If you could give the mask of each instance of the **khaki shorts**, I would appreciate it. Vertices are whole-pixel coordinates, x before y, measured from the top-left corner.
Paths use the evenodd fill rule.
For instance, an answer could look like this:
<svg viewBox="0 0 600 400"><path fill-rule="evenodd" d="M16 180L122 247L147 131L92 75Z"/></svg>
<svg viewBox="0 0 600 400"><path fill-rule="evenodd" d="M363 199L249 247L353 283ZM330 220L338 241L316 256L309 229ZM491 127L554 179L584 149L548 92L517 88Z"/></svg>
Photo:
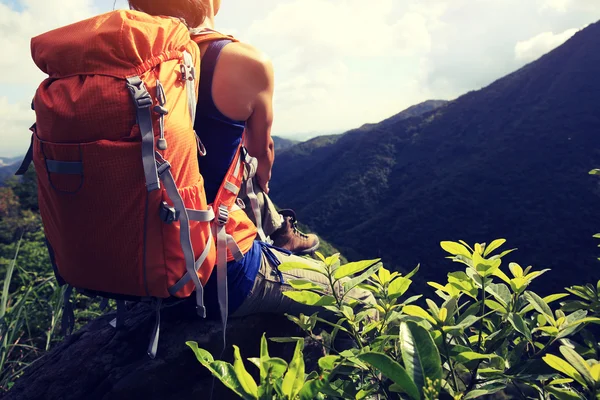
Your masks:
<svg viewBox="0 0 600 400"><path fill-rule="evenodd" d="M282 314L286 313L297 316L302 313L308 316L318 311L323 318L333 317L322 307L308 306L297 302L282 294L286 291L294 290L288 283L290 279L303 279L308 280L323 287L326 292L331 293L329 282L325 276L308 270L294 270L282 272L284 283L281 283L279 272L263 253L260 267L253 287L248 296L231 317L236 317L259 313L273 313ZM354 288L347 295L352 298L368 304L375 304L375 299L371 293L365 290ZM286 254L271 248L272 253L283 263L290 261L313 264L318 262L302 257ZM339 294L343 294L343 283L346 279L337 282L335 290Z"/></svg>

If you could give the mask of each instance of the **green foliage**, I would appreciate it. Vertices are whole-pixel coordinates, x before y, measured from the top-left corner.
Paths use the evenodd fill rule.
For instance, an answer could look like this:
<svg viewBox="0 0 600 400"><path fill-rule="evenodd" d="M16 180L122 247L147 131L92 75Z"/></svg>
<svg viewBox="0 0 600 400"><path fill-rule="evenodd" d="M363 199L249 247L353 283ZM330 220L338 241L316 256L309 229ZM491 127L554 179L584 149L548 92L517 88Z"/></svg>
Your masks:
<svg viewBox="0 0 600 400"><path fill-rule="evenodd" d="M305 280L289 282L297 290L284 293L302 304L320 306L332 316L325 319L318 313L288 317L305 331L306 335L322 344L325 353L312 370L303 364L301 338L277 338L276 341L297 341L296 350L291 363L269 357L266 337L262 340L260 358L249 359L260 369L260 382L255 382L245 370L237 348L233 365L213 360L212 356L192 343L188 343L202 364L241 397L251 399L302 399L325 398L362 399L378 395L382 398L421 399L473 399L503 391L510 391L524 398L553 399L579 399L600 398L600 344L588 325L600 323L600 284L566 288L567 292L542 297L528 289L529 285L548 270L536 270L512 262L503 268L503 258L514 250L501 250L506 240L500 239L490 243L469 245L464 242L442 242L441 246L449 255L448 259L465 266L464 270L448 273L448 283L429 282L438 298L405 297L418 268L406 275L386 270L379 260L368 260L342 265L337 255L327 257L317 254L321 262L313 266L295 263L283 263L280 270L307 268L326 277L331 287L325 288ZM367 290L373 295L374 302L359 302L347 294L352 287ZM349 349L339 348L340 336L352 339L353 346ZM341 283L345 290L334 290Z"/></svg>
<svg viewBox="0 0 600 400"><path fill-rule="evenodd" d="M59 328L62 314L63 294L64 288L59 287L54 276L48 255L40 216L37 210L37 192L34 169L30 169L22 180L8 179L5 187L0 187L0 283L2 290L0 309L0 393L9 389L29 365L62 339ZM80 295L74 295L77 328L100 314L98 305L91 300Z"/></svg>

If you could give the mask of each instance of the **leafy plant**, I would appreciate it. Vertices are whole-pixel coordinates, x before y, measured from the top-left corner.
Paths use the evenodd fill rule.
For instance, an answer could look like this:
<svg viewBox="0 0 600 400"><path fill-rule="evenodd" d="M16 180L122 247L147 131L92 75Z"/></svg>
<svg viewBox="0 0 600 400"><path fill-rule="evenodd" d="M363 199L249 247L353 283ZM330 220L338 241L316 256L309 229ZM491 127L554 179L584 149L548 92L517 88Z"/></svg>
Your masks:
<svg viewBox="0 0 600 400"><path fill-rule="evenodd" d="M209 353L188 342L201 363L241 397L255 399L284 398L288 399L323 398L363 399L370 398L435 399L439 398L472 399L507 390L521 398L558 399L596 398L600 384L600 364L598 360L598 342L586 326L591 323L600 323L598 304L598 285L568 288L566 292L542 297L528 289L534 280L549 270L522 267L513 262L502 268L503 259L515 249L501 250L506 241L500 238L490 243L442 242L441 246L449 255L449 259L467 268L447 274L447 283L428 282L436 290L437 300L418 296L405 297L419 266L407 275L385 269L379 259L341 264L338 254L326 258L318 253L319 266L291 262L280 265L279 270L307 269L325 276L330 286L325 289L306 280L290 281L295 290L284 294L302 304L321 307L322 311L311 315L287 316L311 338L320 342L325 353L313 370L304 371L301 338L271 338L276 341L297 340L296 351L290 366L283 360L269 357L265 336L262 341L260 358L249 359L260 369L260 382L256 383L245 370L237 347L233 365L214 360ZM353 289L368 290L373 296L374 302L357 301L350 295ZM354 346L339 346L349 338Z"/></svg>

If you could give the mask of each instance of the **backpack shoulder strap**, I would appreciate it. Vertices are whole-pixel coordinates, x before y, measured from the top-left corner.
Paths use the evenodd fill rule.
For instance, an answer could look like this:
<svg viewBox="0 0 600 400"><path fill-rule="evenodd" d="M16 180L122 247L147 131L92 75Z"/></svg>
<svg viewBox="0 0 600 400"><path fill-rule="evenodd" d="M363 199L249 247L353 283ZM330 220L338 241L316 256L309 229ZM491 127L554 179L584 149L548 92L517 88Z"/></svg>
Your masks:
<svg viewBox="0 0 600 400"><path fill-rule="evenodd" d="M226 39L230 40L234 42L239 42L239 40L230 35L228 35L210 29L206 29L197 32L191 31L191 39L198 44L217 40L222 39Z"/></svg>

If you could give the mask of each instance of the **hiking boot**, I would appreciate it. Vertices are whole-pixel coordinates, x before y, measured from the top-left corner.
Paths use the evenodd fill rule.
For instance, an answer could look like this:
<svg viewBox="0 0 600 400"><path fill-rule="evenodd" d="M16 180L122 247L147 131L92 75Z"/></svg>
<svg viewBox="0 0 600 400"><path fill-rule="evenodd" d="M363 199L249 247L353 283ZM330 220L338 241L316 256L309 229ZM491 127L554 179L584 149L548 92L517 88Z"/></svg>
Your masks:
<svg viewBox="0 0 600 400"><path fill-rule="evenodd" d="M279 212L283 218L283 226L269 236L271 237L274 246L290 251L294 254L299 255L303 255L312 253L318 249L320 243L318 237L313 234L306 234L298 230L296 216L294 210L280 210Z"/></svg>

